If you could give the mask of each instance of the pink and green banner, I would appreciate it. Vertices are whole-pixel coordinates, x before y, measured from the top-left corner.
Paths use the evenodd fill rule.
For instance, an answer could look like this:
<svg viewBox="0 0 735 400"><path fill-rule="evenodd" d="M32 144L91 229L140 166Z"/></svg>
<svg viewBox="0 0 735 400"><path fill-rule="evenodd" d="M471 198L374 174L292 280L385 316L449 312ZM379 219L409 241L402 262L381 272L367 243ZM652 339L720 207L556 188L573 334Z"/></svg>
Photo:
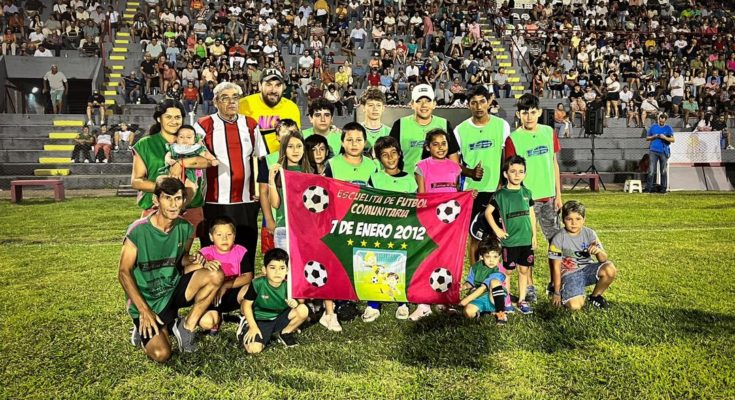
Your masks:
<svg viewBox="0 0 735 400"><path fill-rule="evenodd" d="M426 303L458 303L472 200L470 192L435 194L406 194L374 189L319 176L283 170L286 190L284 194L288 248L290 259L289 287L294 298Z"/></svg>

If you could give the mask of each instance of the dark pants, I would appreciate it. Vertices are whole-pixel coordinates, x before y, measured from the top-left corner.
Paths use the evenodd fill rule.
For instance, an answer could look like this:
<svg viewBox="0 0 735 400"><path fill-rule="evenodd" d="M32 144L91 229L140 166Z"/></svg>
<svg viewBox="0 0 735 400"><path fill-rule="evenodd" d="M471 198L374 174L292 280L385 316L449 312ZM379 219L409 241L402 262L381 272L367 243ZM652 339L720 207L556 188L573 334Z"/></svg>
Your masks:
<svg viewBox="0 0 735 400"><path fill-rule="evenodd" d="M203 208L204 212L204 229L201 230L199 237L202 247L213 244L209 237L209 225L216 217L225 216L230 218L234 221L236 229L236 234L235 243L244 246L247 250L246 256L249 262L249 265L254 266L258 234L258 227L257 220L260 209L260 205L257 201L253 203L246 203L225 205L206 203Z"/></svg>
<svg viewBox="0 0 735 400"><path fill-rule="evenodd" d="M78 161L88 160L92 161L90 153L91 149L91 145L87 144L75 144L73 151L71 156L72 160ZM79 158L80 152L82 156L81 160Z"/></svg>

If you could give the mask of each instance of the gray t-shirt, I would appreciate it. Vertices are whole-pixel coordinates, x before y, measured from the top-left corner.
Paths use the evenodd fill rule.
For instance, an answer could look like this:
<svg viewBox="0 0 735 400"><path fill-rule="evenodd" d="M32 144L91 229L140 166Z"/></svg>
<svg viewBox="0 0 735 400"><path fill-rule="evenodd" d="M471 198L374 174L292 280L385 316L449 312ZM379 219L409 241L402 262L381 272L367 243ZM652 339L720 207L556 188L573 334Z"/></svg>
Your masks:
<svg viewBox="0 0 735 400"><path fill-rule="evenodd" d="M587 227L583 227L579 234L573 236L563 229L553 237L549 246L548 258L554 260L561 260L561 273L562 277L579 269L595 262L589 252L588 249L590 245L595 244L602 249L602 244L599 240L595 231Z"/></svg>
<svg viewBox="0 0 735 400"><path fill-rule="evenodd" d="M51 90L63 90L65 89L64 85L67 81L67 79L63 73L59 71L54 75L50 70L44 76L44 80L48 81L50 91Z"/></svg>

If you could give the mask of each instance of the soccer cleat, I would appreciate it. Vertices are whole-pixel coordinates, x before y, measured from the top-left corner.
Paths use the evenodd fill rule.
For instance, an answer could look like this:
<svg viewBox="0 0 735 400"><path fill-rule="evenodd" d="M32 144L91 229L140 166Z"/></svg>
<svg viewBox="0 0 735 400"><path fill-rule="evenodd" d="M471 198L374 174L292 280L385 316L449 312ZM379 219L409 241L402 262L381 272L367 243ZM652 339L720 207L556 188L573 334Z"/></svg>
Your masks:
<svg viewBox="0 0 735 400"><path fill-rule="evenodd" d="M329 330L335 332L341 332L342 328L339 322L336 314L328 314L325 312L320 319L319 322L325 327Z"/></svg>
<svg viewBox="0 0 735 400"><path fill-rule="evenodd" d="M536 290L534 285L529 285L527 288L526 300L531 303L536 303L537 301L537 295Z"/></svg>
<svg viewBox="0 0 735 400"><path fill-rule="evenodd" d="M400 320L404 320L408 319L409 315L409 309L407 305L406 304L402 304L397 308L396 312L395 317Z"/></svg>
<svg viewBox="0 0 735 400"><path fill-rule="evenodd" d="M506 325L508 321L508 320L507 316L505 312L498 312L496 313L495 314L496 324L502 326Z"/></svg>
<svg viewBox="0 0 735 400"><path fill-rule="evenodd" d="M296 335L293 331L292 333L281 333L276 336L276 340L287 348L297 346L298 342L295 336Z"/></svg>
<svg viewBox="0 0 735 400"><path fill-rule="evenodd" d="M610 307L608 302L604 298L602 295L594 296L590 295L588 298L589 303L593 305L595 307L599 309L607 309Z"/></svg>
<svg viewBox="0 0 735 400"><path fill-rule="evenodd" d="M531 314L534 312L533 311L531 307L528 303L527 301L521 301L517 303L517 307L520 312L525 315Z"/></svg>
<svg viewBox="0 0 735 400"><path fill-rule="evenodd" d="M433 313L430 306L426 304L419 304L412 314L408 317L412 321L417 321Z"/></svg>
<svg viewBox="0 0 735 400"><path fill-rule="evenodd" d="M380 310L374 308L369 306L367 306L362 316L362 320L365 322L372 322L376 320L380 315Z"/></svg>
<svg viewBox="0 0 735 400"><path fill-rule="evenodd" d="M177 322L173 325L173 332L178 342L179 350L185 353L191 353L196 351L197 349L196 343L194 343L195 336L195 332L187 330L184 326L184 318L179 318Z"/></svg>
<svg viewBox="0 0 735 400"><path fill-rule="evenodd" d="M238 328L236 332L236 336L238 343L243 344L244 338L249 328L248 323L245 317L240 317L240 321L238 325Z"/></svg>
<svg viewBox="0 0 735 400"><path fill-rule="evenodd" d="M134 347L138 347L142 346L142 339L138 330L134 325L130 330L130 334L131 334L130 338L130 342Z"/></svg>

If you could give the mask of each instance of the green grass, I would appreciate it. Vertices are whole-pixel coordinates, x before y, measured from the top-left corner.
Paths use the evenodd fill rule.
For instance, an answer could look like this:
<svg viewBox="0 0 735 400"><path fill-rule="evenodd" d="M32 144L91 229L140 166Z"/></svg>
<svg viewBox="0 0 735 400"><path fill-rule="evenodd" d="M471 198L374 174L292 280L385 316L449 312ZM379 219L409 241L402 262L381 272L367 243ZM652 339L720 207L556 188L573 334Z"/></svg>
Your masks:
<svg viewBox="0 0 735 400"><path fill-rule="evenodd" d="M541 299L533 316L512 315L507 327L498 328L489 317L478 322L438 315L413 324L394 320L392 305L375 323L347 322L341 335L330 333L318 326L307 329L300 337L300 347L287 350L277 345L254 357L235 347L234 324L227 324L220 335L203 337L197 354L173 357L166 365L156 365L128 343L129 318L124 309L124 296L116 277L121 238L127 225L140 214L129 198L72 199L61 204L31 199L18 206L0 201L0 360L0 398L122 398L151 399L155 398L450 399L510 398L519 399L560 398L598 399L667 398L735 398L735 313L733 309L735 290L735 195L676 193L665 196L645 195L569 193L565 199L578 198L588 206L588 225L597 230L620 274L607 295L613 309L603 312L591 308L575 314L551 308L545 298ZM538 253L536 280L540 284L548 280L544 243Z"/></svg>

